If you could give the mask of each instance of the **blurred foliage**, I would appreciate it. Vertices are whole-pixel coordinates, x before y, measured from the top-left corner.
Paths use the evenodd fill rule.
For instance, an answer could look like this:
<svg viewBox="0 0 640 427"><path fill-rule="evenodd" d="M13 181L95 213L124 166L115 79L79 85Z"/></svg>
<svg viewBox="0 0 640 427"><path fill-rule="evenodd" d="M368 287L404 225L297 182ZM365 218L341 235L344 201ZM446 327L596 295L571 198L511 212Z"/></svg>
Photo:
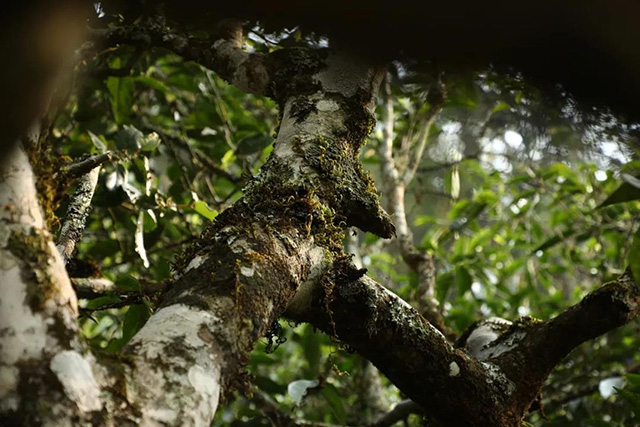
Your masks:
<svg viewBox="0 0 640 427"><path fill-rule="evenodd" d="M407 211L418 246L435 254L437 261L437 292L446 323L459 333L480 317L497 316L513 319L526 314L545 319L555 315L603 283L620 275L630 262L633 271L640 271L640 238L633 240L640 213L639 162L635 160L634 146L625 133L626 126L603 114L601 123L586 122L575 115L569 97L564 107L546 105L544 96L516 76L502 76L491 70L464 74L439 72L448 92L448 100L437 118L416 177L407 190ZM138 293L141 283L170 280L172 257L222 211L240 197L242 188L269 156L279 117L272 100L245 94L221 81L213 72L163 51L141 51L124 46L97 52L78 66L75 84L61 107L52 109L49 141L58 153L76 159L108 150L114 153L114 161L104 165L87 226L74 264L95 266L88 275L111 278L126 295L116 293L83 301L82 332L98 351L117 352L145 322L154 309L155 299ZM256 392L270 395L277 410L300 419L337 424L361 423L365 405L356 378L363 365L356 354L307 325L290 325L281 320L282 344L269 354L263 341L254 352L249 366ZM638 376L630 374L609 397L597 390L601 380L622 376L640 362L640 324L636 321L577 349L552 375L542 399L560 400L587 384L596 386L550 411L532 413L527 420L536 425L631 425L640 416ZM395 64L393 76L396 139L410 138L428 105L428 89L434 76L417 65ZM356 250L372 276L414 305L416 301L416 280L403 263L393 242L358 232ZM251 426L270 425L260 399L239 396L221 409L213 425ZM266 51L300 43L321 46L327 41L294 30L267 36L255 27L246 47ZM377 179L380 169L377 147L383 134L379 125L362 151L362 161ZM390 405L403 397L384 377L381 392ZM56 215L63 219L67 200L63 200ZM411 416L410 425L420 425L420 416ZM78 278L87 269L76 268Z"/></svg>

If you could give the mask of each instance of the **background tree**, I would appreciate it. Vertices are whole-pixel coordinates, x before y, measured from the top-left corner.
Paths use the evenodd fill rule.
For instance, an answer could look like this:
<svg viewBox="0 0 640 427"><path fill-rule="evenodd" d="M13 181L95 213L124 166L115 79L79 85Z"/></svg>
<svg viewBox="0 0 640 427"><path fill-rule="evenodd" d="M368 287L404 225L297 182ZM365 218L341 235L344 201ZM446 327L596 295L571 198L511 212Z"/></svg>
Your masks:
<svg viewBox="0 0 640 427"><path fill-rule="evenodd" d="M564 425L602 422L628 424L638 412L637 321L584 345L560 363L573 348L632 320L638 311L638 248L632 237L638 210L633 128L609 114L576 109L574 100L562 92L551 101L518 74L504 74L490 67L466 73L420 61L397 62L391 67L355 54L347 47L327 49L332 40L298 27L271 33L269 26L223 20L206 32L185 29L157 14L116 16L98 7L92 42L82 47L74 84L59 105L52 105L38 131L22 143L36 175L35 190L26 156L17 149L2 174L3 233L2 277L2 415L9 423L184 424L289 425L315 423L388 425L407 418L413 423L520 425L524 415L532 422ZM381 209L368 169L375 176L390 217ZM221 393L233 400L215 415ZM540 387L559 363L542 395ZM624 389L613 397L611 384ZM280 316L305 325L277 321Z"/></svg>

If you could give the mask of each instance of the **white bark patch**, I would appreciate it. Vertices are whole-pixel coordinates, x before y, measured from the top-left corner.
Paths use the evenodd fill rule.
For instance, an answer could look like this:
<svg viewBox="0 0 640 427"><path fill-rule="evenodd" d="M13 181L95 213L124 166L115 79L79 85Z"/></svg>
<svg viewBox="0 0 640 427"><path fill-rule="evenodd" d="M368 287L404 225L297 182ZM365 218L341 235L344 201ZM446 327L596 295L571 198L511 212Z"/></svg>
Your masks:
<svg viewBox="0 0 640 427"><path fill-rule="evenodd" d="M321 83L325 91L332 92L336 92L348 97L353 96L359 88L368 89L368 85L372 84L370 76L372 72L370 65L354 60L353 56L340 52L331 54L327 60L327 66L315 76Z"/></svg>
<svg viewBox="0 0 640 427"><path fill-rule="evenodd" d="M102 403L100 399L100 389L93 375L89 362L76 352L72 351L64 351L59 353L51 360L50 367L55 374L62 385L66 395L77 405L80 410L84 412L97 411L102 409Z"/></svg>
<svg viewBox="0 0 640 427"><path fill-rule="evenodd" d="M205 371L202 367L198 366L194 366L189 369L188 376L189 381L196 391L200 393L211 395L217 394L219 391L217 385L217 377L210 372Z"/></svg>
<svg viewBox="0 0 640 427"><path fill-rule="evenodd" d="M213 327L221 321L211 313L207 312L182 304L176 304L160 309L157 313L153 315L145 325L131 341L131 346L138 343L142 344L142 349L147 357L151 359L163 355L165 345L174 343L175 339L181 337L184 339L184 343L192 348L198 348L207 345L198 335L198 328L193 325L207 324Z"/></svg>
<svg viewBox="0 0 640 427"><path fill-rule="evenodd" d="M154 408L150 409L146 409L144 412L149 417L140 425L147 426L158 426L161 424L167 424L172 425L176 423L178 416L178 411L166 408ZM153 420L155 422L150 422L149 419Z"/></svg>
<svg viewBox="0 0 640 427"><path fill-rule="evenodd" d="M140 406L142 415L141 425L172 424L206 426L210 424L217 407L220 391L220 361L211 348L213 344L210 339L202 340L200 332L204 327L215 336L222 325L219 319L212 313L182 304L176 304L159 310L132 340L129 346L135 346L137 357L135 367L127 387L127 397L129 401ZM177 352L173 346L179 343L181 347ZM158 366L157 357L163 361L162 366Z"/></svg>
<svg viewBox="0 0 640 427"><path fill-rule="evenodd" d="M490 326L486 325L483 325L475 329L474 329L467 339L465 345L471 354L472 355L477 358L481 358L480 357L484 348L492 342L496 340L499 336L498 332Z"/></svg>
<svg viewBox="0 0 640 427"><path fill-rule="evenodd" d="M254 275L255 271L254 269L250 267L242 266L240 269L241 274L247 277L251 277Z"/></svg>
<svg viewBox="0 0 640 427"><path fill-rule="evenodd" d="M206 257L200 255L196 255L189 263L185 269L184 271L185 273L193 269L196 269L203 264L204 264L207 259Z"/></svg>
<svg viewBox="0 0 640 427"><path fill-rule="evenodd" d="M449 375L450 377L454 377L458 376L460 372L460 368L456 362L454 361L449 364Z"/></svg>
<svg viewBox="0 0 640 427"><path fill-rule="evenodd" d="M497 357L512 350L517 347L518 343L526 336L526 332L522 331L518 331L511 334L505 339L497 345L482 349L477 356L478 360L485 360Z"/></svg>
<svg viewBox="0 0 640 427"><path fill-rule="evenodd" d="M317 280L326 269L325 256L324 248L316 246L307 252L308 261L312 266L306 279L299 287L295 295L287 307L286 311L290 316L302 315L309 310L309 306L313 301L313 291L317 283Z"/></svg>
<svg viewBox="0 0 640 427"><path fill-rule="evenodd" d="M37 197L34 179L28 159L18 143L13 152L3 160L9 160L2 162L2 172L0 175L0 206L5 206L8 208L0 210L0 219L7 220L11 223L26 224L40 228L44 228L44 222Z"/></svg>
<svg viewBox="0 0 640 427"><path fill-rule="evenodd" d="M32 313L30 307L26 305L26 286L23 282L20 269L13 255L3 250L0 254L0 281L2 292L0 296L0 363L8 365L13 365L21 359L39 359L47 342L47 326L43 317L40 313ZM13 259L11 268L3 268Z"/></svg>
<svg viewBox="0 0 640 427"><path fill-rule="evenodd" d="M338 111L340 108L338 104L335 101L322 99L322 100L318 101L316 105L316 107L319 111L324 112L331 112Z"/></svg>

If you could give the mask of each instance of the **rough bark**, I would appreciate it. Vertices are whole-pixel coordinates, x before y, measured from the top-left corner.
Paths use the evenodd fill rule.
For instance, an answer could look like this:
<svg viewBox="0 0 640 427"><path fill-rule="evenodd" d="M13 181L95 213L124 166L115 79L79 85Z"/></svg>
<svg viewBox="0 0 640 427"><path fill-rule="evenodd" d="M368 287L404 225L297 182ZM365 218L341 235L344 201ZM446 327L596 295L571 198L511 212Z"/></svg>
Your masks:
<svg viewBox="0 0 640 427"><path fill-rule="evenodd" d="M274 151L259 175L249 184L242 199L219 216L177 263L178 278L164 298L159 310L123 351L132 362L132 371L127 384L127 398L140 414L139 422L193 425L206 425L214 415L221 393L235 387L242 387L246 381L241 369L256 342L291 302L301 284L318 279L335 258L344 257L341 247L344 226L355 225L389 236L392 231L388 218L380 209L370 179L361 171L357 158L358 150L370 128L373 92L382 73L365 65L321 51L311 52L295 51L275 82L283 116Z"/></svg>
<svg viewBox="0 0 640 427"><path fill-rule="evenodd" d="M63 223L57 243L57 248L63 258L65 264L70 260L76 247L82 236L85 226L85 222L91 207L91 203L96 187L100 173L101 167L97 166L88 172L79 179L76 190L71 200L67 209L67 213Z"/></svg>
<svg viewBox="0 0 640 427"><path fill-rule="evenodd" d="M4 160L0 173L0 283L2 290L0 301L0 415L3 425L34 425L58 422L62 425L70 424L77 414L87 414L101 409L100 390L91 369L91 356L85 354L78 336L77 315L77 300L65 271L63 261L45 227L35 190L34 179L28 160L21 147L16 146L12 154Z"/></svg>
<svg viewBox="0 0 640 427"><path fill-rule="evenodd" d="M358 278L358 270L344 266L331 274L332 292L328 294L319 288L309 290L311 303L287 311L288 316L298 321L307 321L339 339L375 364L399 389L446 425L475 426L518 426L551 370L574 348L584 342L625 324L637 316L640 309L640 285L627 273L616 281L606 284L555 318L545 322L529 318L523 318L506 327L501 334L494 334L480 346L478 352L453 347L440 332L405 302L366 276Z"/></svg>
<svg viewBox="0 0 640 427"><path fill-rule="evenodd" d="M449 425L517 426L549 372L575 345L634 319L640 308L640 288L630 274L606 285L554 319L544 322L520 320L482 347L483 357L475 357L464 349L453 347L442 334L413 308L353 267L342 249L345 228L352 225L388 238L395 233L389 217L381 210L372 180L364 173L358 159L359 149L373 124L374 93L382 75L379 69L350 56L326 50L284 49L256 59L228 48L237 47L237 33L230 31L230 37L214 44L210 65L244 89L267 93L279 102L282 119L275 148L259 175L250 182L242 199L220 216L176 262L176 278L156 312L116 359L89 355L78 336L76 300L59 255L44 226L26 156L19 150L2 168L0 179L0 283L4 294L0 302L0 415L4 424L109 425L210 425L222 394L247 383L242 368L254 344L284 311L294 319L308 321L340 339L374 363L399 388L432 415ZM169 36L140 38L147 46L157 43L195 57L192 41Z"/></svg>

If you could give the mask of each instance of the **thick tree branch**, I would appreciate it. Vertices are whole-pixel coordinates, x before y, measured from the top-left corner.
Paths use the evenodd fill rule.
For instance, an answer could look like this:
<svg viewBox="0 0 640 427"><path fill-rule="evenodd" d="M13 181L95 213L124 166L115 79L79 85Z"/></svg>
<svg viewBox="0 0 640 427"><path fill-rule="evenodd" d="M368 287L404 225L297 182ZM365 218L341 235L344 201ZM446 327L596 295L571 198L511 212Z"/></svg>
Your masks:
<svg viewBox="0 0 640 427"><path fill-rule="evenodd" d="M370 128L373 95L381 76L378 70L347 57L312 51L297 51L287 58L290 62L277 85L283 116L276 145L266 164L245 190L243 199L219 215L193 246L178 259L176 281L164 296L160 308L124 349L125 356L134 362L127 384L128 401L140 410L142 423L189 424L208 424L214 415L221 393L247 386L241 370L253 346L288 305L300 303L305 294L297 290L302 283L317 281L333 260L342 258L343 228L351 224L389 237L394 231L389 219L380 207L370 179L359 166L357 154ZM313 90L291 90L291 85Z"/></svg>
<svg viewBox="0 0 640 427"><path fill-rule="evenodd" d="M103 406L99 396L100 391L91 368L91 358L84 355L84 349L78 337L77 300L65 271L64 264L45 226L35 189L34 178L27 157L20 146L16 145L12 153L0 163L0 286L2 290L0 301L0 403L0 423L8 425L33 425L71 422L75 414L85 414L101 410ZM45 395L49 400L48 405L36 405L33 400Z"/></svg>
<svg viewBox="0 0 640 427"><path fill-rule="evenodd" d="M462 349L454 349L440 333L411 307L368 277L354 278L363 273L348 266L338 267L327 280L332 284L330 293L326 293L326 286L306 289L313 297L309 304L290 308L286 315L297 321L306 321L335 336L370 360L399 388L432 415L453 425L498 426L518 426L552 369L576 346L624 324L636 317L640 308L640 287L627 272L618 280L603 286L555 318L545 322L525 318L505 326L502 333L493 335L478 349L473 350L478 358Z"/></svg>
<svg viewBox="0 0 640 427"><path fill-rule="evenodd" d="M151 296L165 291L170 284L166 281L154 281L139 279L140 290L124 290L120 288L111 280L104 278L71 278L71 282L79 298L93 298L110 293L122 295L142 295Z"/></svg>
<svg viewBox="0 0 640 427"><path fill-rule="evenodd" d="M286 315L296 321L307 321L322 330L335 336L368 359L401 390L429 413L452 425L517 426L517 420L505 421L509 418L501 410L515 387L496 365L481 363L464 351L454 348L440 332L404 301L367 276L356 278L361 272L342 265L326 279L332 284L330 293L325 292L326 286L313 288L307 290L313 297L307 305L288 308Z"/></svg>
<svg viewBox="0 0 640 427"><path fill-rule="evenodd" d="M233 22L224 22L219 25L217 39L203 39L180 33L167 26L161 18L145 20L130 26L116 26L105 29L96 29L91 31L95 40L103 44L111 45L118 44L129 44L145 49L156 47L166 49L175 53L187 60L195 62L215 72L229 83L246 92L265 95L269 92L272 79L272 65L265 54L257 53L249 53L242 50L242 30L240 24Z"/></svg>
<svg viewBox="0 0 640 427"><path fill-rule="evenodd" d="M515 322L504 334L484 348L489 360L493 360L504 369L508 377L519 386L514 396L516 401L525 402L534 400L550 372L577 346L625 324L635 318L640 310L640 287L628 270L617 280L606 284L589 294L579 303L567 309L556 317L545 322L526 320Z"/></svg>

